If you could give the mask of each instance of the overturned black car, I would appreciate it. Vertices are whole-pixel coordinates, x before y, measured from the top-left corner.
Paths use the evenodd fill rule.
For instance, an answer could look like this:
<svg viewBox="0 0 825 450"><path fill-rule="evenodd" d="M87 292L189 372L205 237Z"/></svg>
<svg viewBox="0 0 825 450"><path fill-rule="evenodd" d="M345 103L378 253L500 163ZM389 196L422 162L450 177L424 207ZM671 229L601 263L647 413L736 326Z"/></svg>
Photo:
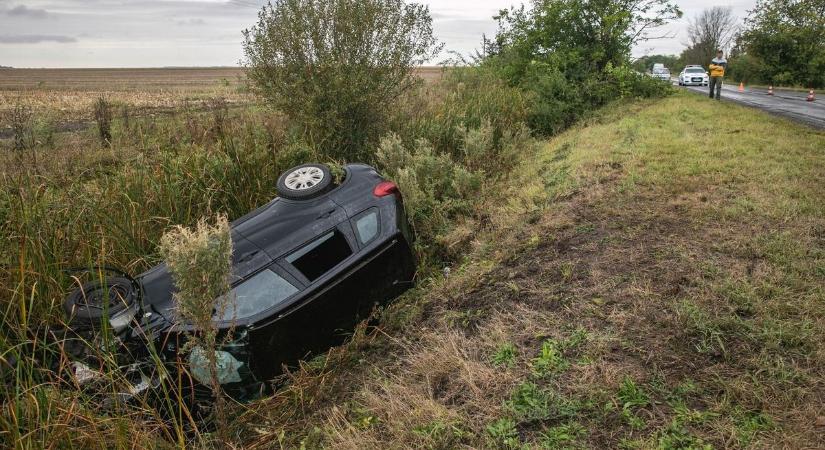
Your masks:
<svg viewBox="0 0 825 450"><path fill-rule="evenodd" d="M384 305L412 286L416 269L412 245L413 238L405 215L401 196L395 184L385 180L370 166L355 164L346 166L344 180L336 185L327 165L308 164L286 171L278 181L279 197L230 224L233 247L233 281L231 294L236 303L224 316L213 317L219 329L232 329L231 337L218 352L219 380L230 395L249 398L288 367L341 343L359 322L369 317L377 306ZM171 367L185 360L194 385L207 385L208 378L202 368L203 350L181 351L190 327L180 320L176 312L174 280L163 263L136 277L123 275L89 283L70 295L64 304L71 330L84 337L100 331L101 324L115 336L121 363L136 375L130 392L137 393L159 382L140 368L142 361L159 361ZM95 362L87 360L77 364L75 370L79 379L94 371Z"/></svg>

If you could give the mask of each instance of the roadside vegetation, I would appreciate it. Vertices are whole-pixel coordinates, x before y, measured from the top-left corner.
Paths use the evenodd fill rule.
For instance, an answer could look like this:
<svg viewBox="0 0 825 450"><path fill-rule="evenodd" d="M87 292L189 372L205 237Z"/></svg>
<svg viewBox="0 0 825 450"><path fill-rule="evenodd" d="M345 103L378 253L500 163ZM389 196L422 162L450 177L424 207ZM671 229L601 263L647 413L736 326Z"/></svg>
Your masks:
<svg viewBox="0 0 825 450"><path fill-rule="evenodd" d="M3 144L0 202L0 280L2 407L0 439L6 446L35 447L46 441L60 447L232 446L282 448L430 447L650 447L757 446L782 440L790 447L815 442L817 405L823 401L822 318L823 211L821 134L727 104L721 116L698 98L671 95L670 87L629 68L629 49L646 32L682 14L667 1L593 3L565 0L502 13L498 36L477 62L449 69L431 83L416 82L409 64L436 46L402 51L386 87L398 87L377 110L364 110L357 95L313 96L308 83L304 104L286 104L273 89L265 94L272 108L253 103L231 109L219 96L203 102L208 108L177 108L162 117L123 114L101 97L96 128ZM247 404L221 405L226 421L169 423L149 404L103 406L100 398L61 380L46 363L68 364L47 332L62 321L61 300L81 280L68 268L115 265L137 274L160 261L162 252L173 261L172 238L161 239L172 226L194 227L205 217L237 218L274 197L277 177L289 167L309 161L340 163L358 160L371 163L400 185L416 233L420 270L418 286L383 312L380 327L360 327L348 344L302 365L275 395ZM372 0L354 9L324 9L345 24L367 14L404 11L404 2ZM316 88L357 86L370 70L325 71L307 78ZM246 35L251 66L265 49L267 33L287 31L270 28L273 9L263 9L259 26ZM252 78L260 93L285 74L262 71ZM430 21L426 9L414 9L409 18L426 38ZM310 3L282 0L269 8L309 8ZM37 115L25 108L19 123L36 123ZM343 124L353 128L327 136L319 133ZM302 120L320 109L329 113L308 124ZM709 147L709 134L731 136ZM23 136L48 135L25 125ZM376 116L375 129L358 128ZM329 53L346 57L344 47Z"/></svg>
<svg viewBox="0 0 825 450"><path fill-rule="evenodd" d="M266 447L274 434L282 447L385 448L387 441L400 448L714 448L817 447L825 424L820 408L825 395L825 360L822 353L825 251L822 133L744 107L712 104L688 93L663 99L623 101L603 109L519 160L510 175L481 205L491 220L477 232L463 262L447 277L435 277L387 310L379 333L356 336L351 344L305 366L285 391L249 406L241 433L259 433L250 445ZM707 146L710 132L737 137Z"/></svg>

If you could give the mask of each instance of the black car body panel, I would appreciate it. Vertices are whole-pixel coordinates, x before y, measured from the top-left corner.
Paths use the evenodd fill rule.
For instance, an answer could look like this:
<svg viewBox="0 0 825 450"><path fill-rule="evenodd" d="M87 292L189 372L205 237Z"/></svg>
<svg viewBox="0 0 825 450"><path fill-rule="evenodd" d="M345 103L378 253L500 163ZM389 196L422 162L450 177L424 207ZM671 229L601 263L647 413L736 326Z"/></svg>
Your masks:
<svg viewBox="0 0 825 450"><path fill-rule="evenodd" d="M400 194L376 195L373 190L384 181L371 166L353 164L346 167L346 177L340 186L317 198L301 201L277 198L232 223L233 257L233 292L237 297L236 317L216 317L215 322L221 330L232 330L232 338L223 349L242 365L233 383L241 392L247 386L269 380L281 374L284 369L342 342L359 322L370 316L376 306L384 305L412 286L416 269L411 236ZM177 316L174 281L165 264L161 264L136 277L141 290L140 312L125 339L132 342L151 340L169 362L185 359L179 350L190 327Z"/></svg>

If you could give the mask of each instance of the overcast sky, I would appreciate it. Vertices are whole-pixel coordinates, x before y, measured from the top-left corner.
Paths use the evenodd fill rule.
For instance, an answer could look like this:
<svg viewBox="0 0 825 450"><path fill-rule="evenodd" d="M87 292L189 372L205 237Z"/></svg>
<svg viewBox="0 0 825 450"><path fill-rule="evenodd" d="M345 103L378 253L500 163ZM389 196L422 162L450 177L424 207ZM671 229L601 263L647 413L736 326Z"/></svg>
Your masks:
<svg viewBox="0 0 825 450"><path fill-rule="evenodd" d="M242 56L240 31L255 23L258 9L266 0L0 0L0 65L19 67L150 67L173 66L236 66ZM492 17L501 9L520 2L520 0L422 0L429 5L434 19L436 33L447 49L467 54L479 46L482 34L494 35L496 26ZM685 13L685 18L667 27L675 38L647 42L633 50L636 56L648 53L679 53L684 46L687 18L694 16L704 8L719 4L710 0L677 0ZM756 0L734 0L728 3L740 20L754 4Z"/></svg>

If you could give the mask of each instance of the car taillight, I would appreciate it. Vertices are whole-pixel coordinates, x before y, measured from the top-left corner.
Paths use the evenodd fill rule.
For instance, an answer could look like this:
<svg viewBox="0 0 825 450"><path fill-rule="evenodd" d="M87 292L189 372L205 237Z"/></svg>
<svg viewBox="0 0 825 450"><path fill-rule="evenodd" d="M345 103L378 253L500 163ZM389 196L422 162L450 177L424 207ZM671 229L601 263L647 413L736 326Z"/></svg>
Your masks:
<svg viewBox="0 0 825 450"><path fill-rule="evenodd" d="M384 197L384 196L397 194L399 192L396 184L390 181L383 181L375 187L373 192L375 196L380 197Z"/></svg>

